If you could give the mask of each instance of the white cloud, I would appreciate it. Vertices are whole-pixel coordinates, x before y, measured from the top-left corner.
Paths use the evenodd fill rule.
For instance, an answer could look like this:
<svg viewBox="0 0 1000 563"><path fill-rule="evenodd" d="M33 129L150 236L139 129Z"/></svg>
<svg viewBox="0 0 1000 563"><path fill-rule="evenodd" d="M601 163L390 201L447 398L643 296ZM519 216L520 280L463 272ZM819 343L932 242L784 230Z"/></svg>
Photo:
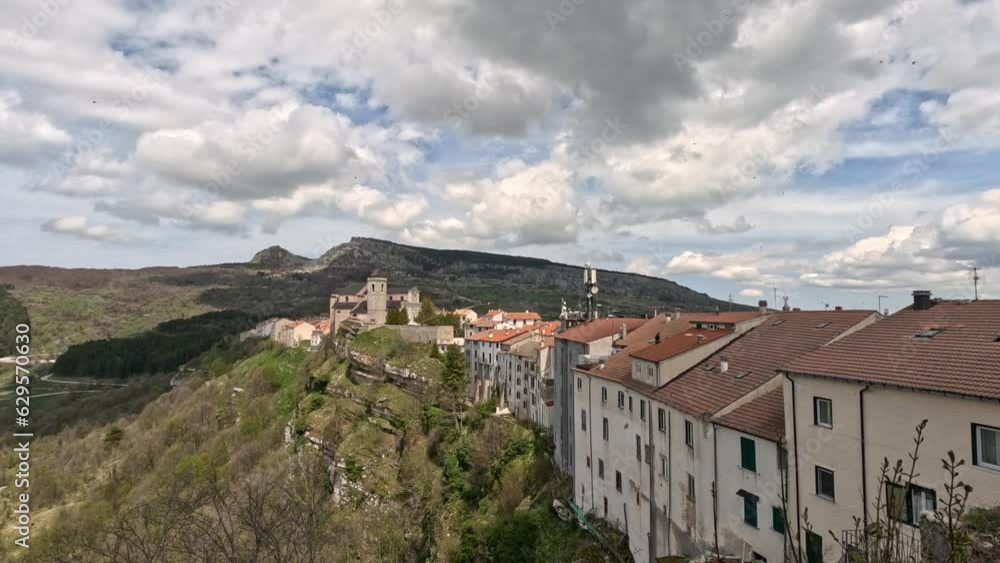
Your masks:
<svg viewBox="0 0 1000 563"><path fill-rule="evenodd" d="M0 91L0 163L4 163L22 165L35 160L44 153L70 144L72 138L68 132L53 124L47 116L39 113L25 110L21 97L16 91Z"/></svg>
<svg viewBox="0 0 1000 563"><path fill-rule="evenodd" d="M102 242L123 243L132 240L129 236L114 230L108 226L91 224L87 217L79 216L69 216L50 220L42 225L42 230L49 232Z"/></svg>
<svg viewBox="0 0 1000 563"><path fill-rule="evenodd" d="M765 295L762 290L754 288L745 288L739 292L739 296L750 298L761 298Z"/></svg>

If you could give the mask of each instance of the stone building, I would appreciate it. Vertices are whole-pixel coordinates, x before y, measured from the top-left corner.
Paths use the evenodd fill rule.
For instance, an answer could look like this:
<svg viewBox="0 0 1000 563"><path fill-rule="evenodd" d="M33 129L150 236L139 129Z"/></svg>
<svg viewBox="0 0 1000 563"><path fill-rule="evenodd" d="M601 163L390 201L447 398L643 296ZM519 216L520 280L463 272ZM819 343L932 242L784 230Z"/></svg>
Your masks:
<svg viewBox="0 0 1000 563"><path fill-rule="evenodd" d="M406 311L411 324L415 324L415 319L420 309L420 292L418 288L412 287L405 291L392 291L388 286L388 278L377 271L371 274L364 285L353 293L333 293L330 298L330 330L335 334L345 320L355 320L370 328L385 325L388 311L402 309Z"/></svg>

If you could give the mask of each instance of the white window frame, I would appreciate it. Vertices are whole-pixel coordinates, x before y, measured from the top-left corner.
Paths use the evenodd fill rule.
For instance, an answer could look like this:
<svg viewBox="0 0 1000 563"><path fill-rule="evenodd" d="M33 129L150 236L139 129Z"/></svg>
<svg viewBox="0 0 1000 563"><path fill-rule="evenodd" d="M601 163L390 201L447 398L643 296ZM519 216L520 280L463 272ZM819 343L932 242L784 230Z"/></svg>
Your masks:
<svg viewBox="0 0 1000 563"><path fill-rule="evenodd" d="M985 432L996 433L1000 436L1000 428L993 427L985 425L974 424L975 434L975 465L981 467L997 471L1000 471L1000 465L996 465L983 460L983 442Z"/></svg>
<svg viewBox="0 0 1000 563"><path fill-rule="evenodd" d="M835 503L836 499L836 472L833 470L816 464L814 471L815 489L815 493L817 497L825 499ZM820 470L830 474L833 485L833 494L829 496L825 494L821 493L820 481L819 476Z"/></svg>
<svg viewBox="0 0 1000 563"><path fill-rule="evenodd" d="M820 427L833 429L833 415L832 400L828 398L813 396L814 424ZM820 418L820 402L824 402L829 405L829 422L823 422Z"/></svg>

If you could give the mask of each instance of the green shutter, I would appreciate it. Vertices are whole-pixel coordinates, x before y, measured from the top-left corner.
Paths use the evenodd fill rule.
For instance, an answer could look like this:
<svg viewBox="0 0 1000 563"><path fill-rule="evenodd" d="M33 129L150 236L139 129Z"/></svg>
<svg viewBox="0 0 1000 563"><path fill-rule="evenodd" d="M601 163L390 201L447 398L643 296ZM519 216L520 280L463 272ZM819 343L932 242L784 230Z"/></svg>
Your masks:
<svg viewBox="0 0 1000 563"><path fill-rule="evenodd" d="M754 527L758 527L757 508L757 501L748 497L744 497L744 521L748 524Z"/></svg>
<svg viewBox="0 0 1000 563"><path fill-rule="evenodd" d="M785 525L781 507L772 507L772 529L777 532L781 534L785 534Z"/></svg>
<svg viewBox="0 0 1000 563"><path fill-rule="evenodd" d="M751 471L756 471L756 460L755 441L749 438L741 437L741 468Z"/></svg>

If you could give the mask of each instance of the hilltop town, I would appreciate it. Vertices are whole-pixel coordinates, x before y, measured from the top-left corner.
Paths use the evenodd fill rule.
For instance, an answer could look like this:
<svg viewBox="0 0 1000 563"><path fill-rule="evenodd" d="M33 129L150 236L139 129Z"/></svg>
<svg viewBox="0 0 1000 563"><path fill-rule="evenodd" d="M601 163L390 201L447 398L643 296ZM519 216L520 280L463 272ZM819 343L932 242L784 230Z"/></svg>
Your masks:
<svg viewBox="0 0 1000 563"><path fill-rule="evenodd" d="M640 317L598 317L596 275L587 267L584 288L586 310L567 310L550 321L533 311L459 309L433 312L453 318L461 329L420 324L420 288L389 292L388 278L375 271L357 291L331 295L329 317L318 320L269 319L242 337L268 337L287 346L308 342L314 351L326 339L391 329L405 342L429 344L441 353L459 349L464 359L464 402L487 407L492 416L520 421L552 437L554 466L572 482L572 494L564 500L584 528L599 522L622 534L635 561L658 561L667 556L716 557L723 561L821 563L860 552L888 554L886 561L901 562L947 545L956 506L964 513L1000 505L1000 300L936 300L929 291L913 291L913 303L891 316L873 310L772 308L763 299L754 311L668 311ZM966 540L991 545L988 536Z"/></svg>

